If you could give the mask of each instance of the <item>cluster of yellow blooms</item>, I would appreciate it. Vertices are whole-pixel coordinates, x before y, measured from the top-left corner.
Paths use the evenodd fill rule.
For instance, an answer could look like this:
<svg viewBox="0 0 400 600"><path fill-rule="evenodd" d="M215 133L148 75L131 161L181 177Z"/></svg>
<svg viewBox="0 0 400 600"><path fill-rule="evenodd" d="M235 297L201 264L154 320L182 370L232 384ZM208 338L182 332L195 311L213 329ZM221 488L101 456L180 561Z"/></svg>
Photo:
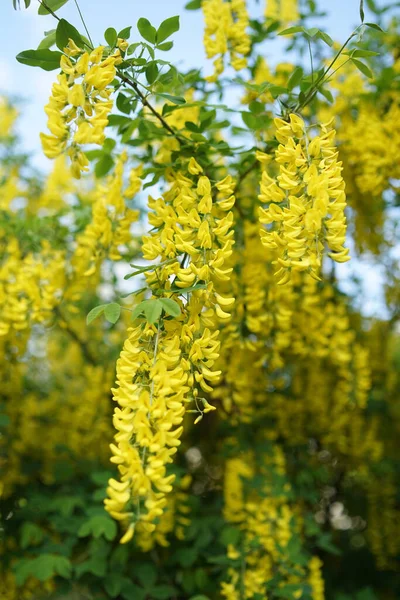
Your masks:
<svg viewBox="0 0 400 600"><path fill-rule="evenodd" d="M275 154L275 161L279 167L278 177L271 177L265 169L262 175L260 201L264 204L268 204L268 209L260 209L260 222L269 226L261 231L263 244L268 248L277 249L277 259L279 283L284 284L290 280L292 271L306 271L318 280L324 251L324 242L330 250L329 256L339 263L349 260L348 251L344 246L346 231L346 220L344 212L346 205L345 184L341 173L342 169L334 143L335 132L329 124L320 126L321 134L311 137L303 120L295 114L290 114L290 122L275 118L276 135L279 145Z"/></svg>
<svg viewBox="0 0 400 600"><path fill-rule="evenodd" d="M172 536L184 540L199 483L195 469L173 465L191 414L195 424L219 405L213 449L204 452L205 473L217 471L213 489L224 494L216 511L237 537L227 548L220 595L227 600L275 597L289 586L293 600L325 598L321 559L310 551L308 524L325 505L323 493L313 482L313 500L303 499L298 471L306 474L336 487L336 476L364 491L368 526L365 537L380 569L394 569L400 546L399 510L395 474L381 457L395 460L400 429L398 364L389 365L389 357L399 355L392 323L365 327L362 315L352 309L332 278L323 280L325 255L340 263L350 260L345 247L347 192L357 245L377 250L383 239L385 192L399 192L400 108L393 94L372 106L360 96L367 89L363 77L342 57L344 78L334 73L331 83L338 102L305 111L309 121L294 113L272 120L274 99L270 92L247 91L242 103L265 103L266 127L254 136L269 141L266 152L256 151L255 169L244 172L237 183L229 173L223 155L208 167L216 153L207 154L204 139L187 154L189 135L207 109L194 101L194 91L185 92L188 103L157 119L147 104L139 114L157 124L151 160L133 169L126 152L119 155L111 172L90 189L80 188L79 202L92 217L81 227L77 218L69 222L59 250L43 239L34 247L10 232L9 222L21 210L22 217L70 215L70 195L76 191L64 158L69 157L74 178L89 170L83 144L103 144L112 105L112 84L122 59L119 50L109 56L103 45L88 53L70 40L61 57L61 71L46 109L50 134L40 135L46 156L55 160L53 172L31 195L18 167L5 164L0 173L0 209L7 216L0 225L0 347L7 436L0 435L0 467L7 467L0 486L0 496L9 499L18 486L55 485L58 461L108 465L110 446L115 475L108 480L104 509L122 528L121 544L136 540L128 552L138 553L169 545ZM110 427L112 364L91 351L92 345L106 346L110 354L121 345L126 313L115 328L96 326L86 335L78 302L84 304L88 291L98 296L105 264L138 255L149 265L143 268L145 285L134 297L139 298L117 365ZM206 56L214 60L213 83L224 72L226 55L235 70L246 69L251 40L246 0L202 0ZM149 231L140 237L131 232L140 215L130 204L152 167L162 172L161 195L147 199ZM254 84L286 85L295 65L281 63L272 70L260 56L250 69ZM266 0L265 17L285 25L299 20L299 0ZM0 141L11 138L16 111L0 100ZM6 573L7 598L32 598L39 591L33 576L22 593ZM177 134L157 137L157 127L166 122ZM40 463L37 476L24 469L26 459ZM52 579L40 591L54 591ZM303 560L292 559L298 545ZM11 377L6 370L7 361L12 363ZM262 171L259 195L257 171Z"/></svg>
<svg viewBox="0 0 400 600"><path fill-rule="evenodd" d="M62 251L56 251L47 243L43 240L41 250L38 254L32 252L25 255L15 237L9 240L0 238L0 246L2 250L2 258L0 264L0 308L1 312L0 327L0 336L5 336L12 332L18 332L29 328L32 323L49 323L53 317L52 311L59 302L64 286L65 277L64 270L64 257Z"/></svg>
<svg viewBox="0 0 400 600"><path fill-rule="evenodd" d="M281 21L283 25L298 21L299 17L298 0L266 0L265 13L266 18Z"/></svg>
<svg viewBox="0 0 400 600"><path fill-rule="evenodd" d="M110 98L111 90L106 87L114 80L116 73L116 67L122 59L119 50L103 60L104 47L100 46L89 53L77 47L71 39L61 58L60 65L62 72L58 77L58 82L53 84L52 93L48 104L45 108L48 119L47 125L51 134L41 134L43 150L47 158L54 158L66 152L70 158L72 163L71 170L74 177L80 178L81 172L88 170L88 159L79 147L83 144L93 144L102 145L105 138L104 130L108 123L108 116L114 103Z"/></svg>
<svg viewBox="0 0 400 600"><path fill-rule="evenodd" d="M262 466L256 463L254 454L250 452L242 457L228 459L225 470L224 493L224 515L227 521L236 525L241 532L241 546L229 545L227 555L233 564L228 570L229 581L222 582L221 593L226 600L240 600L240 598L252 598L258 594L267 599L266 586L276 573L280 573L278 587L290 586L294 598L302 598L302 583L311 584L313 600L324 600L324 588L321 572L322 562L316 557L311 557L307 569L299 565L290 565L285 554L285 549L301 531L295 507L289 502L290 484L285 479L285 458L279 446L273 445ZM252 480L256 474L262 476L263 484L261 490L252 484ZM280 492L276 486L276 480L283 481Z"/></svg>
<svg viewBox="0 0 400 600"><path fill-rule="evenodd" d="M203 0L202 7L205 22L204 43L207 57L212 58L217 57L214 61L214 74L206 79L211 82L217 81L217 80L224 70L224 57L229 50L229 63L237 71L247 67L247 59L246 57L250 50L250 40L246 31L249 24L249 17L246 5L246 0Z"/></svg>
<svg viewBox="0 0 400 600"><path fill-rule="evenodd" d="M4 97L0 97L0 139L8 137L11 133L15 122L18 116L18 113L15 107L8 103Z"/></svg>
<svg viewBox="0 0 400 600"><path fill-rule="evenodd" d="M106 255L113 261L120 260L122 250L131 240L131 224L139 218L139 211L131 209L126 206L126 201L132 199L141 189L141 168L131 169L129 177L129 184L125 186L124 177L124 167L128 158L124 151L117 160L114 171L104 181L99 183L93 192L92 220L81 234L77 236L75 252L71 260L73 271L73 277L81 280L82 276L87 277L97 273Z"/></svg>
<svg viewBox="0 0 400 600"><path fill-rule="evenodd" d="M174 319L162 318L155 324L140 324L131 329L117 364L117 387L114 391L114 399L118 404L114 412L115 444L111 445L113 456L111 460L118 465L121 480L110 479L105 507L113 517L121 521L126 531L120 542L125 543L131 539L136 528L139 544L145 547L149 545L148 536L154 532L167 504L166 494L170 493L175 476L167 474L167 467L177 450L183 430L182 423L188 403L193 403L200 414L195 422L201 419L203 414L213 409L206 399L199 397L198 385L203 392L211 392L221 373L211 369L219 355L217 320L227 321L231 315L225 310L235 301L217 293L219 282L228 280L231 270L223 266L232 253L233 195L234 182L229 176L217 183L214 192L207 176L202 175L203 168L192 158L188 166L188 176L181 173L171 174L171 187L160 199L149 198L149 221L153 228L151 235L143 237L143 255L145 259L161 261L145 275L155 303L161 290L180 303L182 317ZM179 299L187 288L188 300L184 305Z"/></svg>

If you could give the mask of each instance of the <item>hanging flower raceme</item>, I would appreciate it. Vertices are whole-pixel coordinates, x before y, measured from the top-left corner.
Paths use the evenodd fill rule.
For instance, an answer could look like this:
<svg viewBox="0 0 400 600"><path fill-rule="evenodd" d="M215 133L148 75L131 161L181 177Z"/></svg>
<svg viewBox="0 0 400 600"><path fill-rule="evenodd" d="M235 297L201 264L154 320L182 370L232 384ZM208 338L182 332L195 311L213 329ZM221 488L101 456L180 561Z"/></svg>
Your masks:
<svg viewBox="0 0 400 600"><path fill-rule="evenodd" d="M114 413L115 443L111 445L114 463L118 464L120 481L111 478L105 505L111 515L122 522L125 533L120 542L129 542L136 530L138 543L144 548L151 548L151 538L167 504L166 494L170 493L175 476L166 472L180 443L183 417L189 404L198 413L197 422L208 412L215 409L199 394L211 392L221 373L212 369L219 356L218 323L230 320L228 309L235 301L218 293L219 282L228 280L231 270L223 266L231 254L233 242L233 180L229 176L217 183L214 190L207 176L201 175L202 167L192 158L188 166L188 174L171 174L171 188L160 199L149 198L151 234L143 237L143 254L145 259L159 262L145 274L151 294L150 305L156 307L160 295L179 309L172 318L159 312L154 324L143 322L131 329L117 365L117 387L113 393L118 405Z"/></svg>
<svg viewBox="0 0 400 600"><path fill-rule="evenodd" d="M104 47L100 46L89 53L80 49L70 40L60 60L61 73L58 77L58 82L53 84L51 97L45 109L48 119L47 125L51 134L40 134L44 153L49 158L55 158L66 151L72 162L71 170L74 177L80 178L82 172L88 170L88 160L81 148L81 144L93 144L102 145L105 138L104 130L108 123L108 116L114 104L110 98L112 90L107 88L116 76L116 67L122 60L118 49L114 54L103 59Z"/></svg>
<svg viewBox="0 0 400 600"><path fill-rule="evenodd" d="M297 21L299 18L298 0L266 0L265 14L266 18L281 21L281 23L286 24Z"/></svg>
<svg viewBox="0 0 400 600"><path fill-rule="evenodd" d="M254 452L241 452L241 458L231 458L226 462L224 485L224 518L237 528L239 543L227 545L227 557L231 564L227 571L228 580L221 583L221 596L227 600L239 600L243 598L264 597L269 582L275 578L277 587L290 587L294 598L301 598L303 583L309 583L312 587L312 600L323 600L324 596L320 570L322 562L314 557L309 560L308 569L297 563L291 564L285 549L297 543L301 533L301 527L296 514L296 508L290 500L291 487L286 475L285 457L279 445L272 445L269 453L263 454L264 463L260 465ZM257 488L256 477L261 478L263 484L261 490Z"/></svg>
<svg viewBox="0 0 400 600"><path fill-rule="evenodd" d="M107 178L100 180L94 191L94 201L92 209L92 220L77 238L77 245L71 260L73 271L71 281L72 285L66 295L76 297L79 288L82 293L86 288L87 284L86 278L97 273L104 259L108 257L112 260L116 261L121 259L121 255L131 239L131 225L139 218L139 211L126 207L126 200L132 199L141 188L141 166L130 170L128 186L124 181L124 172L127 156L124 151L118 159L114 170Z"/></svg>
<svg viewBox="0 0 400 600"><path fill-rule="evenodd" d="M205 21L204 42L207 57L212 58L217 57L214 61L214 74L206 79L209 81L216 81L218 77L224 70L224 56L229 50L230 58L230 63L235 70L241 70L247 66L247 61L246 56L250 50L250 40L246 31L249 24L249 17L245 0L231 0L227 2L223 0L203 0L202 7Z"/></svg>
<svg viewBox="0 0 400 600"><path fill-rule="evenodd" d="M260 209L260 222L268 227L261 229L262 242L266 247L277 251L277 274L282 285L290 280L292 271L305 271L318 280L326 245L330 257L337 262L349 261L349 250L344 247L346 232L345 206L346 207L345 185L342 175L342 166L338 159L338 153L334 144L335 132L331 127L331 123L319 126L319 135L312 137L303 120L295 114L291 114L289 123L279 118L275 119L276 137L280 143L275 154L275 160L279 167L279 174L272 178L265 169L262 175L260 201L269 206Z"/></svg>

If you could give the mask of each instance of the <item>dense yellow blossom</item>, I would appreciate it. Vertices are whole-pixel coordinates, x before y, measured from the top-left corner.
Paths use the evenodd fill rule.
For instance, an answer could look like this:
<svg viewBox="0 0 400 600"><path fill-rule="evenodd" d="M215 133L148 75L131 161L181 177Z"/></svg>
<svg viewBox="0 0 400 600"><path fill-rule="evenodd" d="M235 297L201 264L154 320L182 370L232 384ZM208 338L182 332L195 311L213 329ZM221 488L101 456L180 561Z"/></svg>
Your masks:
<svg viewBox="0 0 400 600"><path fill-rule="evenodd" d="M103 60L104 47L100 46L90 53L82 51L71 51L72 45L66 47L60 61L61 73L58 77L58 82L53 84L52 93L48 104L45 108L48 119L47 125L51 134L41 134L43 150L47 158L55 158L66 151L72 163L71 170L74 177L80 178L82 172L88 170L88 159L79 147L83 144L93 144L102 145L105 138L104 130L108 123L108 116L114 103L110 98L111 90L106 87L114 80L116 73L116 65L122 61L119 50Z"/></svg>
<svg viewBox="0 0 400 600"><path fill-rule="evenodd" d="M246 30L249 24L249 18L246 5L246 0L231 0L228 2L225 0L203 0L202 7L205 21L204 42L207 58L212 58L217 57L214 61L214 74L206 79L211 82L216 81L218 77L224 71L224 61L225 55L229 52L230 63L235 70L241 70L247 66L247 59L246 57L250 50L250 41Z"/></svg>
<svg viewBox="0 0 400 600"><path fill-rule="evenodd" d="M261 230L262 242L268 248L277 249L277 275L281 284L287 283L290 279L292 271L306 271L318 280L325 242L331 252L327 254L337 262L349 261L348 250L344 248L346 229L346 221L344 210L346 206L345 185L341 173L342 169L334 143L335 132L329 124L320 126L320 135L310 136L304 121L296 115L291 114L289 123L280 119L275 119L277 139L280 143L274 157L279 167L279 173L276 178L270 177L265 169L262 175L260 201L264 204L268 204L268 208L260 210L260 220L262 224L275 227Z"/></svg>
<svg viewBox="0 0 400 600"><path fill-rule="evenodd" d="M298 0L266 0L265 13L266 18L269 18L280 21L287 26L288 23L295 22L299 19L299 15Z"/></svg>

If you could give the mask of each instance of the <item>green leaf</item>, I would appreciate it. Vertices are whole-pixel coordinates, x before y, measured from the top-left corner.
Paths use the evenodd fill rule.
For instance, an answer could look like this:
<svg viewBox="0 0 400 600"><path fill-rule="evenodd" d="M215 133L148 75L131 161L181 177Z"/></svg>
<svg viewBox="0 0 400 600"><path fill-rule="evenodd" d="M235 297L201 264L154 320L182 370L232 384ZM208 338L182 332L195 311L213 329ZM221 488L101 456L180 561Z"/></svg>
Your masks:
<svg viewBox="0 0 400 600"><path fill-rule="evenodd" d="M366 64L361 61L357 59L351 58L352 62L356 66L358 70L369 78L373 78L374 76L372 72Z"/></svg>
<svg viewBox="0 0 400 600"><path fill-rule="evenodd" d="M305 32L304 27L299 26L296 26L285 29L277 34L281 36L284 35L290 35L294 33Z"/></svg>
<svg viewBox="0 0 400 600"><path fill-rule="evenodd" d="M357 57L355 58L362 57L378 56L381 54L379 53L374 51L358 49L357 49L350 51L343 53L352 57L350 58Z"/></svg>
<svg viewBox="0 0 400 600"><path fill-rule="evenodd" d="M334 98L331 92L325 88L321 88L323 87L319 88L318 87L318 92L324 96L329 103L333 103L334 102Z"/></svg>
<svg viewBox="0 0 400 600"><path fill-rule="evenodd" d="M152 61L147 64L147 66L145 70L146 78L149 84L153 84L156 80L159 72L157 64L155 61Z"/></svg>
<svg viewBox="0 0 400 600"><path fill-rule="evenodd" d="M319 31L319 29L315 27L307 29L304 29L304 33L308 36L312 38L318 35Z"/></svg>
<svg viewBox="0 0 400 600"><path fill-rule="evenodd" d="M385 32L384 31L378 24L372 23L366 23L364 24L370 28L374 29L381 32Z"/></svg>
<svg viewBox="0 0 400 600"><path fill-rule="evenodd" d="M177 288L171 288L171 290L169 291L178 292L179 294L188 293L202 289L206 289L207 285L204 283L197 283L192 286L185 288L181 288L175 287Z"/></svg>
<svg viewBox="0 0 400 600"><path fill-rule="evenodd" d="M75 566L75 573L78 578L87 573L90 573L100 578L104 577L107 571L107 563L105 558L96 556L92 556L89 560L83 562Z"/></svg>
<svg viewBox="0 0 400 600"><path fill-rule="evenodd" d="M41 581L47 581L57 574L65 578L69 578L71 574L72 566L69 559L64 556L49 554L42 554L31 560L23 559L17 562L14 567L15 576L17 585L21 587L30 576Z"/></svg>
<svg viewBox="0 0 400 600"><path fill-rule="evenodd" d="M148 589L152 589L155 584L157 580L157 571L154 565L149 563L140 565L135 574L144 588Z"/></svg>
<svg viewBox="0 0 400 600"><path fill-rule="evenodd" d="M333 39L326 33L322 31L319 31L318 35L317 33L317 37L327 44L330 47L332 47L334 43Z"/></svg>
<svg viewBox="0 0 400 600"><path fill-rule="evenodd" d="M123 28L118 34L118 38L120 38L126 40L130 38L132 26L130 26Z"/></svg>
<svg viewBox="0 0 400 600"><path fill-rule="evenodd" d="M265 107L263 103L255 100L250 102L249 107L250 110L253 114L258 115L264 112L265 112Z"/></svg>
<svg viewBox="0 0 400 600"><path fill-rule="evenodd" d="M117 97L116 104L117 108L122 112L126 114L130 114L131 110L131 106L130 99L120 92Z"/></svg>
<svg viewBox="0 0 400 600"><path fill-rule="evenodd" d="M121 596L126 600L144 600L147 596L146 591L142 588L136 585L129 581L125 584L124 584L121 592Z"/></svg>
<svg viewBox="0 0 400 600"><path fill-rule="evenodd" d="M250 112L243 111L241 114L242 118L243 121L246 126L251 129L256 129L258 121L256 116Z"/></svg>
<svg viewBox="0 0 400 600"><path fill-rule="evenodd" d="M49 507L53 513L54 512L58 513L63 517L69 517L73 514L75 509L85 507L84 501L82 496L61 496L59 495L50 502Z"/></svg>
<svg viewBox="0 0 400 600"><path fill-rule="evenodd" d="M143 313L144 313L145 305L147 301L146 300L141 302L133 309L131 316L132 321L133 320Z"/></svg>
<svg viewBox="0 0 400 600"><path fill-rule="evenodd" d="M129 124L131 121L131 119L127 117L120 115L112 114L108 116L108 126L111 127L125 125ZM118 97L117 100L118 102Z"/></svg>
<svg viewBox="0 0 400 600"><path fill-rule="evenodd" d="M100 536L104 536L108 541L112 541L115 537L117 533L117 526L114 520L107 515L97 515L92 517L86 522L82 525L78 531L78 537L86 537L91 535L95 538L99 538Z"/></svg>
<svg viewBox="0 0 400 600"><path fill-rule="evenodd" d="M280 86L272 84L268 86L268 89L274 99L275 99L282 94L286 93L287 92L287 88Z"/></svg>
<svg viewBox="0 0 400 600"><path fill-rule="evenodd" d="M121 591L123 581L122 580L121 576L114 573L110 573L107 577L104 583L104 586L108 594L113 598L119 595Z"/></svg>
<svg viewBox="0 0 400 600"><path fill-rule="evenodd" d="M288 83L288 90L292 90L299 85L302 79L303 75L303 69L300 67L296 67L295 69L289 78Z"/></svg>
<svg viewBox="0 0 400 600"><path fill-rule="evenodd" d="M157 44L157 49L161 51L169 51L173 46L173 42L171 41L169 41L161 44Z"/></svg>
<svg viewBox="0 0 400 600"><path fill-rule="evenodd" d="M43 70L50 71L60 68L60 61L62 54L57 51L53 51L46 49L39 49L37 50L27 50L20 53L16 56L17 61L23 64L42 68Z"/></svg>
<svg viewBox="0 0 400 600"><path fill-rule="evenodd" d="M86 320L86 322L88 325L100 315L103 313L106 305L104 304L96 307L91 310L88 314Z"/></svg>
<svg viewBox="0 0 400 600"><path fill-rule="evenodd" d="M192 0L186 4L184 8L187 10L197 10L201 8L201 0Z"/></svg>
<svg viewBox="0 0 400 600"><path fill-rule="evenodd" d="M169 316L177 317L181 314L181 310L179 305L177 302L170 298L160 298L159 301L162 305L162 307L164 310L166 314L171 315Z"/></svg>
<svg viewBox="0 0 400 600"><path fill-rule="evenodd" d="M56 44L59 49L63 51L68 44L70 38L76 43L76 45L82 48L84 47L84 42L78 30L72 25L64 19L60 19L57 26L56 33Z"/></svg>
<svg viewBox="0 0 400 600"><path fill-rule="evenodd" d="M137 23L137 27L139 32L144 39L150 43L155 44L157 31L146 18L140 18Z"/></svg>
<svg viewBox="0 0 400 600"><path fill-rule="evenodd" d="M13 0L13 6L14 10L20 9L20 0ZM30 6L31 2L31 0L24 0L25 9L26 8L28 8Z"/></svg>
<svg viewBox="0 0 400 600"><path fill-rule="evenodd" d="M226 526L222 531L220 537L221 543L226 546L230 544L237 545L240 539L241 534L239 530L236 528L232 526Z"/></svg>
<svg viewBox="0 0 400 600"><path fill-rule="evenodd" d="M56 30L52 30L49 32L47 32L46 36L40 43L38 47L38 50L51 48L56 42Z"/></svg>
<svg viewBox="0 0 400 600"><path fill-rule="evenodd" d="M104 306L104 315L107 321L113 324L115 324L118 320L120 316L121 312L121 306L117 303L111 303Z"/></svg>
<svg viewBox="0 0 400 600"><path fill-rule="evenodd" d="M151 597L157 600L169 600L174 597L176 597L176 592L177 592L176 588L170 585L166 584L162 584L152 588L151 591Z"/></svg>
<svg viewBox="0 0 400 600"><path fill-rule="evenodd" d="M159 300L152 299L145 301L144 312L147 320L150 324L154 324L159 318L162 312L163 307Z"/></svg>
<svg viewBox="0 0 400 600"><path fill-rule="evenodd" d="M22 525L20 533L21 537L20 545L21 544L21 549L25 549L29 546L33 546L38 544L43 540L44 536L44 532L39 526L33 523L27 522Z"/></svg>
<svg viewBox="0 0 400 600"><path fill-rule="evenodd" d="M210 598L204 595L198 595L194 596L193 596L188 600L210 600Z"/></svg>
<svg viewBox="0 0 400 600"><path fill-rule="evenodd" d="M97 178L100 178L107 174L113 168L114 164L114 160L111 154L104 153L100 159L96 164L95 169L95 174Z"/></svg>
<svg viewBox="0 0 400 600"><path fill-rule="evenodd" d="M104 37L108 45L112 48L116 45L118 36L117 32L115 28L111 27L107 28L104 34Z"/></svg>
<svg viewBox="0 0 400 600"><path fill-rule="evenodd" d="M156 93L156 95L161 97L173 103L173 104L180 105L185 104L186 102L185 98L178 96L171 95L166 93Z"/></svg>
<svg viewBox="0 0 400 600"><path fill-rule="evenodd" d="M364 0L360 0L360 5L359 9L361 22L363 23L364 21L365 16L364 9Z"/></svg>
<svg viewBox="0 0 400 600"><path fill-rule="evenodd" d="M163 21L159 27L156 34L156 39L157 43L161 43L169 37L174 33L178 31L180 27L179 16L173 16Z"/></svg>
<svg viewBox="0 0 400 600"><path fill-rule="evenodd" d="M68 0L45 0L45 7L44 4L40 4L38 11L39 16L40 15L46 15L50 14L50 10L47 10L46 6L50 8L52 12L55 12L68 2Z"/></svg>

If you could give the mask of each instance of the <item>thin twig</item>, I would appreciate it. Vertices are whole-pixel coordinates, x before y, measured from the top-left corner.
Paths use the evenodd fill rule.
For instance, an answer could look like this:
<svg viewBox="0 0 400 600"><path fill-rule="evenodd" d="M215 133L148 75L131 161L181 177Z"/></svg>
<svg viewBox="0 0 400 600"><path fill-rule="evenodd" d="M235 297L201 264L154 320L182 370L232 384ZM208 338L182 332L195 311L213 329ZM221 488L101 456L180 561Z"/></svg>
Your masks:
<svg viewBox="0 0 400 600"><path fill-rule="evenodd" d="M77 0L74 0L76 6L80 17L83 25L84 27L89 40L93 48L94 48L94 45L87 27L82 13L81 11L78 3Z"/></svg>
<svg viewBox="0 0 400 600"><path fill-rule="evenodd" d="M123 74L117 70L117 75L122 81L128 85L133 88L143 105L147 107L157 119L161 122L163 126L170 134L176 138L179 143L185 142L185 140L176 132L174 130L167 122L164 118L148 101L145 95L141 91L138 86L136 82L128 78Z"/></svg>

